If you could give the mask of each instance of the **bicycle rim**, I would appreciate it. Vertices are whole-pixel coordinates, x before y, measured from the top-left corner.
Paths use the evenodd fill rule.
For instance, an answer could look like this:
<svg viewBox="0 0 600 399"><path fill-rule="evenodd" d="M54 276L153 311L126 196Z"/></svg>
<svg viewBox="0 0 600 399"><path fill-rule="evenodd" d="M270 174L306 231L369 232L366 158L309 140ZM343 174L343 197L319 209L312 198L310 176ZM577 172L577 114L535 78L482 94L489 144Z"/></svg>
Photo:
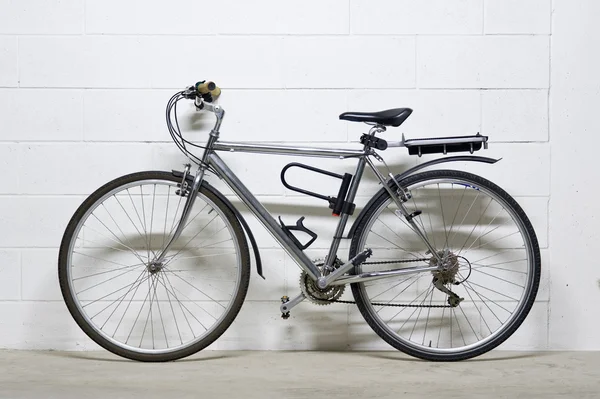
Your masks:
<svg viewBox="0 0 600 399"><path fill-rule="evenodd" d="M128 352L150 356L181 352L210 338L231 314L242 289L242 255L238 238L230 221L217 204L200 192L182 234L172 245L162 265L153 265L153 261L169 241L174 232L182 212L186 198L177 195L177 182L150 178L130 182L114 188L94 202L81 217L71 236L66 259L66 275L70 295L84 323L109 344Z"/></svg>
<svg viewBox="0 0 600 399"><path fill-rule="evenodd" d="M508 195L496 186L485 184L482 178L468 180L463 172L460 177L442 177L443 173L430 172L431 178L420 179L414 175L407 187L412 197L406 204L409 213L419 210L423 213L414 219L441 256L448 260L443 271L417 273L397 278L357 284L360 299L371 321L388 342L415 355L435 360L437 356L448 357L458 353L467 358L486 347L490 349L510 336L522 321L532 305L539 280L537 245L519 211L508 199ZM375 252L368 262L387 261L395 259L414 260L406 265L362 265L355 273L411 266L431 266L436 264L425 245L409 227L404 217L400 215L394 202L388 197L379 201L362 231L356 252L369 246ZM439 289L434 283L435 278L441 279L445 288L461 299L455 307L449 303L450 294Z"/></svg>

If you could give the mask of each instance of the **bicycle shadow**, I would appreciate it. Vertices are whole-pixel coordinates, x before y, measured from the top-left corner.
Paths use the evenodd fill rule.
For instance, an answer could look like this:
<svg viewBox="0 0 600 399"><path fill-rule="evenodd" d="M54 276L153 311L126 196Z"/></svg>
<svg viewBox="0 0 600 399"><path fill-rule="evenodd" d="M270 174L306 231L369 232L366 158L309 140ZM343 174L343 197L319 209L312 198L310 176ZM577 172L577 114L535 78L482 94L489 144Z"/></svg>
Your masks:
<svg viewBox="0 0 600 399"><path fill-rule="evenodd" d="M49 351L44 353L49 356L71 359L85 360L103 362L107 362L132 363L136 363L136 361L120 357L107 351ZM220 351L204 350L182 359L177 360L176 362L197 362L212 361L222 359L235 358L242 357L245 353L237 351ZM164 362L168 364L173 362Z"/></svg>

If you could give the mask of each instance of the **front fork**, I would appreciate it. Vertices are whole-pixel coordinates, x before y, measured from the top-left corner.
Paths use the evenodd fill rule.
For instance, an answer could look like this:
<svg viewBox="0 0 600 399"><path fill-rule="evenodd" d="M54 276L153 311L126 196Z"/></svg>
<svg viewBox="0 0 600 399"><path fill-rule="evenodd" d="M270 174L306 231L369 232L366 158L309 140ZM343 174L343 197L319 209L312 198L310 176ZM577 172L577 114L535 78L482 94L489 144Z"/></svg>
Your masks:
<svg viewBox="0 0 600 399"><path fill-rule="evenodd" d="M152 263L157 264L161 264L163 261L168 251L174 242L178 239L186 225L188 219L195 202L203 180L205 171L205 168L201 166L198 171L190 188L187 179L190 171L191 165L187 164L183 173L182 181L179 190L178 195L185 197L187 194L187 198L177 227L167 244L159 255Z"/></svg>

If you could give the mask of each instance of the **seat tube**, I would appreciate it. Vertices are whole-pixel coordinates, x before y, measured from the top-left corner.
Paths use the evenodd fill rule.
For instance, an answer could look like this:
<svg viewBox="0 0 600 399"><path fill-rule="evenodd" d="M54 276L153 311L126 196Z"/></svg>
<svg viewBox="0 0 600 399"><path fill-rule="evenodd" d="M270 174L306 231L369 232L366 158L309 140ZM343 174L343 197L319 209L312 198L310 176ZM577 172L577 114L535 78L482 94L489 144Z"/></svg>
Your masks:
<svg viewBox="0 0 600 399"><path fill-rule="evenodd" d="M331 267L335 261L341 240L343 237L345 227L349 218L349 214L345 213L342 213L331 244L326 260L326 266ZM360 158L351 184L347 195L345 201L352 203L354 200L363 174L366 162L366 155Z"/></svg>

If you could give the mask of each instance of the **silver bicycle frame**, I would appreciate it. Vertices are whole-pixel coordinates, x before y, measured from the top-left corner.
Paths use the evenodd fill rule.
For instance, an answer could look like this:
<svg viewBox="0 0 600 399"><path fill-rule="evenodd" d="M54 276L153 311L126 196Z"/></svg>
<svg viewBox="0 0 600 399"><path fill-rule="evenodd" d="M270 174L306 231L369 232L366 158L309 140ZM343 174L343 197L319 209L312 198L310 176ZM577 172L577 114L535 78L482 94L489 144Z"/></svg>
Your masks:
<svg viewBox="0 0 600 399"><path fill-rule="evenodd" d="M377 154L366 144L362 150L354 149L338 149L235 142L219 142L219 129L224 113L223 109L212 104L204 103L201 108L213 112L217 117L217 121L209 136L201 163L191 188L178 226L170 241L157 258L154 263L162 262L170 246L179 236L186 222L199 190L207 167L213 169L251 211L261 223L300 267L313 279L317 280L323 276L322 272L302 250L296 246L277 222L264 207L217 154L216 151L243 152L279 155L293 155L297 156L335 158L343 159L350 158L358 158L358 163L346 197L346 202L353 203L367 162L382 184L391 192L384 177L377 171L368 157ZM339 277L328 279L327 284L334 285L391 277L404 274L431 271L432 267L410 268L368 273L368 275L352 276L352 280L342 276L343 272L353 265L349 262L337 270L341 272ZM326 260L326 265L330 266L335 262L337 253L349 215L344 212L340 217ZM411 223L412 227L426 243L430 249L434 249L415 223ZM401 202L395 198L402 213L407 216L406 210ZM370 134L374 135L379 127L375 126ZM438 256L437 252L433 251L433 256ZM398 197L392 193L392 197Z"/></svg>

